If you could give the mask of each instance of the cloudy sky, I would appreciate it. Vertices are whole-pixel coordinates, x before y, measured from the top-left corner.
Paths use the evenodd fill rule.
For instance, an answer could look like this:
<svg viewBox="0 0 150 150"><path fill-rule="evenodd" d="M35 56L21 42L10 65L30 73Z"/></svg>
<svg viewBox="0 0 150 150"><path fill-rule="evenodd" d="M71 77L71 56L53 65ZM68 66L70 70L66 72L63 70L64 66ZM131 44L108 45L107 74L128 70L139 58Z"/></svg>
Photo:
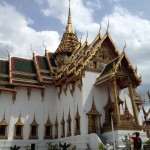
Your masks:
<svg viewBox="0 0 150 150"><path fill-rule="evenodd" d="M141 88L138 89L138 93L140 93L148 103L147 91L150 90L150 79L149 81L150 73L150 14L150 8L149 10L150 0L82 0L71 0L71 12L74 29L77 33L79 38L83 34L82 42L84 42L87 31L88 31L89 37L88 38L89 44L97 34L101 23L102 28L101 30L101 34L104 35L106 31L108 20L110 25L109 32L119 51L121 52L124 46L126 40L127 45L125 51L134 67L138 66L138 74L142 76L142 80L143 80ZM45 45L49 51L54 52L56 49L60 41L66 25L68 10L68 0L0 0L0 57L5 59L7 56L6 48L7 44L10 51L13 56L18 56L30 58L32 57L31 48L38 54L44 54L43 47L43 40Z"/></svg>

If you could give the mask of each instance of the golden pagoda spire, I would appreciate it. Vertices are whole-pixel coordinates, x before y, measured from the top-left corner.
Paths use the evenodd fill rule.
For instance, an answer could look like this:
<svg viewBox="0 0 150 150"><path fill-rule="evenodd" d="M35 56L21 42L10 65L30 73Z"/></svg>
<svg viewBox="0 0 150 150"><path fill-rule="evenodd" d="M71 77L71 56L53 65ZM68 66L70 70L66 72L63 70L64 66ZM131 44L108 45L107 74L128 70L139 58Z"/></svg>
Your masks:
<svg viewBox="0 0 150 150"><path fill-rule="evenodd" d="M68 22L66 28L66 32L70 33L74 33L73 27L72 24L71 15L70 4L70 0L69 1L69 7L68 18Z"/></svg>

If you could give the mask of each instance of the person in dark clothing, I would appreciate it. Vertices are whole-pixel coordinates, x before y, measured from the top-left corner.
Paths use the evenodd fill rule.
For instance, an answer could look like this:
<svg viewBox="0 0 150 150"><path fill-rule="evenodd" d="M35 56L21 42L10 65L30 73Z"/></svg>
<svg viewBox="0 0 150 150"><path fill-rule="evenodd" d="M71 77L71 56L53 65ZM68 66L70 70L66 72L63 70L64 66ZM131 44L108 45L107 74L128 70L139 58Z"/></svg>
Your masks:
<svg viewBox="0 0 150 150"><path fill-rule="evenodd" d="M139 132L135 132L129 137L133 140L134 144L134 150L141 150L142 146L142 141L140 137L139 138L140 133Z"/></svg>

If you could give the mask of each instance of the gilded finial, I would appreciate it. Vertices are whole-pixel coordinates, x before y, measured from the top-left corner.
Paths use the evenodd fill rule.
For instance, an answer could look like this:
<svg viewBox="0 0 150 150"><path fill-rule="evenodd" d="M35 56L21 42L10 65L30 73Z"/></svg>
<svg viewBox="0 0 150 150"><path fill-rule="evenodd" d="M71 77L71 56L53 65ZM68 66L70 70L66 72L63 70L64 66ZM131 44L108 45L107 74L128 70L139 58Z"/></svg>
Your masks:
<svg viewBox="0 0 150 150"><path fill-rule="evenodd" d="M88 32L87 30L86 41L87 43L88 36Z"/></svg>
<svg viewBox="0 0 150 150"><path fill-rule="evenodd" d="M19 120L21 117L21 111L20 109Z"/></svg>
<svg viewBox="0 0 150 150"><path fill-rule="evenodd" d="M70 0L69 1L69 16L71 16L70 5Z"/></svg>
<svg viewBox="0 0 150 150"><path fill-rule="evenodd" d="M108 33L109 25L109 19L108 22L106 33Z"/></svg>
<svg viewBox="0 0 150 150"><path fill-rule="evenodd" d="M32 48L32 44L30 45L31 49L31 52L34 53Z"/></svg>
<svg viewBox="0 0 150 150"><path fill-rule="evenodd" d="M82 32L81 34L80 41L80 45L82 42L81 43L82 38Z"/></svg>
<svg viewBox="0 0 150 150"><path fill-rule="evenodd" d="M5 109L4 111L3 120L5 120Z"/></svg>
<svg viewBox="0 0 150 150"><path fill-rule="evenodd" d="M44 43L46 41L43 41L43 46L45 49L46 51L46 47Z"/></svg>
<svg viewBox="0 0 150 150"><path fill-rule="evenodd" d="M136 65L135 69L136 75L137 73L137 67Z"/></svg>
<svg viewBox="0 0 150 150"><path fill-rule="evenodd" d="M10 56L10 52L8 48L8 43L6 46L6 50L8 54L8 56Z"/></svg>
<svg viewBox="0 0 150 150"><path fill-rule="evenodd" d="M68 18L68 22L66 28L66 32L73 33L74 33L74 32L71 19L71 13L70 4L70 0L69 1L69 7Z"/></svg>
<svg viewBox="0 0 150 150"><path fill-rule="evenodd" d="M126 44L126 40L125 42L125 46L124 44L123 52L125 52Z"/></svg>
<svg viewBox="0 0 150 150"><path fill-rule="evenodd" d="M101 24L100 22L99 34L100 35L101 28Z"/></svg>
<svg viewBox="0 0 150 150"><path fill-rule="evenodd" d="M45 52L45 56L47 52L46 47L44 43L46 41L43 41L43 45Z"/></svg>
<svg viewBox="0 0 150 150"><path fill-rule="evenodd" d="M34 57L34 52L32 48L32 44L30 45L31 47L31 51Z"/></svg>

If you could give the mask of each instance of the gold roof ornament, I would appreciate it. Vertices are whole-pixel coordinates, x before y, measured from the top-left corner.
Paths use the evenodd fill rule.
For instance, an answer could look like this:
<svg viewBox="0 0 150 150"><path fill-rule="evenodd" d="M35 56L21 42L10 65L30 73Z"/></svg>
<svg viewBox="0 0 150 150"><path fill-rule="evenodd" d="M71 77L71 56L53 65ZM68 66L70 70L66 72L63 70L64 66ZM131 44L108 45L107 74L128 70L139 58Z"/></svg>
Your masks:
<svg viewBox="0 0 150 150"><path fill-rule="evenodd" d="M99 34L100 35L101 28L101 24L100 22Z"/></svg>
<svg viewBox="0 0 150 150"><path fill-rule="evenodd" d="M20 112L18 120L15 125L18 125L23 126L24 125L21 120L21 112Z"/></svg>
<svg viewBox="0 0 150 150"><path fill-rule="evenodd" d="M6 125L4 126L8 125L8 124L5 118L5 110L4 113L2 121L1 120L0 125Z"/></svg>
<svg viewBox="0 0 150 150"><path fill-rule="evenodd" d="M7 43L6 50L8 54L8 57L10 57L10 52L8 48L8 44Z"/></svg>
<svg viewBox="0 0 150 150"><path fill-rule="evenodd" d="M66 28L66 32L70 33L74 33L73 27L72 24L71 14L70 5L70 0L69 1L69 7L68 18L68 22Z"/></svg>
<svg viewBox="0 0 150 150"><path fill-rule="evenodd" d="M76 34L73 29L72 21L71 16L70 1L70 0L69 1L69 6L68 19L67 23L66 30L63 35L61 42L58 47L55 53L56 54L67 53L72 54L72 53L76 48L79 43L78 38Z"/></svg>
<svg viewBox="0 0 150 150"><path fill-rule="evenodd" d="M125 46L124 44L123 52L125 52L126 44L126 40L125 42Z"/></svg>

